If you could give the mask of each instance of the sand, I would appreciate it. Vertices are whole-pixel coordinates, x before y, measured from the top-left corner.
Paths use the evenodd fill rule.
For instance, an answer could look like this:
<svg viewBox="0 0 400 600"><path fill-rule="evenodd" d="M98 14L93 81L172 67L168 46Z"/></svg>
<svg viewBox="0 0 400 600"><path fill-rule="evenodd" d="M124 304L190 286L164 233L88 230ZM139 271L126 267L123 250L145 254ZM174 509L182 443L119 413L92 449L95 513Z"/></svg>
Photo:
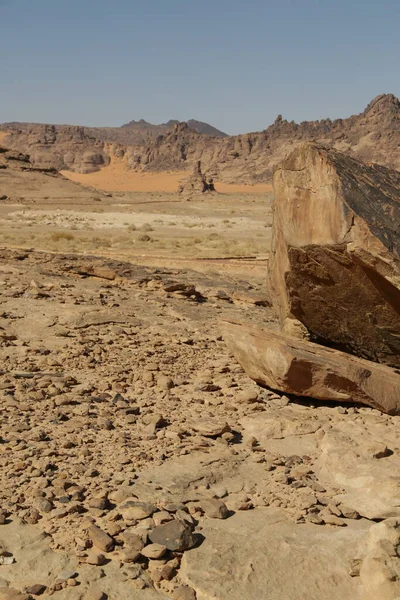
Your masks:
<svg viewBox="0 0 400 600"><path fill-rule="evenodd" d="M186 171L151 173L135 172L128 169L123 161L113 159L110 165L94 173L86 174L77 173L69 171L60 171L64 176L73 181L88 186L105 191L124 192L134 191L139 192L176 192L182 179L188 178L189 173ZM228 184L216 181L215 185L218 192L222 193L259 194L265 194L272 191L272 185L268 183L264 184L250 185L244 185Z"/></svg>

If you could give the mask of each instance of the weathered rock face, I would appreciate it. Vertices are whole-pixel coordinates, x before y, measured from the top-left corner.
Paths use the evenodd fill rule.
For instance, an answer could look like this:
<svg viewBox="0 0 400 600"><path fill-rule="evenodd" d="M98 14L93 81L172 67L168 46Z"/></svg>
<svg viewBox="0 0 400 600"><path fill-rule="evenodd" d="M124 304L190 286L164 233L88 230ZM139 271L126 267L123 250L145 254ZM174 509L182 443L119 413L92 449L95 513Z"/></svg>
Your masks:
<svg viewBox="0 0 400 600"><path fill-rule="evenodd" d="M26 170L30 169L32 166L30 162L29 156L16 151L12 151L7 149L3 147L0 147L0 169Z"/></svg>
<svg viewBox="0 0 400 600"><path fill-rule="evenodd" d="M275 192L272 252L269 268L269 280L273 304L278 313L284 330L293 333L295 322L302 322L315 339L362 357L396 366L400 366L400 173L376 165L367 166L337 151L324 149L314 144L306 144L294 151L275 172L274 179Z"/></svg>
<svg viewBox="0 0 400 600"><path fill-rule="evenodd" d="M6 130L10 132L6 140L7 147L29 154L31 162L36 168L61 170L68 169L82 173L88 173L96 171L100 168L109 164L109 157L105 149L105 143L86 133L83 127L28 124L17 124L13 127L9 126Z"/></svg>
<svg viewBox="0 0 400 600"><path fill-rule="evenodd" d="M400 376L391 368L351 356L339 351L301 340L282 334L236 323L223 322L224 341L250 377L259 383L274 389L299 396L342 402L357 402L373 407L390 414L400 414Z"/></svg>

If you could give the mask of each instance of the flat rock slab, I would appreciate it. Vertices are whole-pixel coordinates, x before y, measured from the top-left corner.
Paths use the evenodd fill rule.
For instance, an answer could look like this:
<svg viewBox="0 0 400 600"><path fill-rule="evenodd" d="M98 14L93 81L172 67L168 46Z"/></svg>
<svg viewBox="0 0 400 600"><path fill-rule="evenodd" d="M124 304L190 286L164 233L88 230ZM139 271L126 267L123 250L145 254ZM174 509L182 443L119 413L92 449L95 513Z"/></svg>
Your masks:
<svg viewBox="0 0 400 600"><path fill-rule="evenodd" d="M180 573L184 583L196 590L198 600L319 600L352 600L357 598L359 581L348 574L352 561L357 555L359 546L371 526L367 521L350 522L346 528L332 528L313 525L297 525L286 520L284 514L277 509L266 508L238 513L226 521L210 520L204 522L202 532L206 538L201 547L185 552Z"/></svg>
<svg viewBox="0 0 400 600"><path fill-rule="evenodd" d="M294 405L278 408L270 408L266 411L260 412L244 417L240 423L243 429L243 436L247 438L255 437L261 446L270 452L274 452L284 455L304 455L316 453L320 437L319 433L322 427L329 422L329 416L321 411L317 414L307 406Z"/></svg>
<svg viewBox="0 0 400 600"><path fill-rule="evenodd" d="M400 414L400 375L389 367L358 358L340 351L325 347L280 333L243 324L224 321L222 328L225 342L238 361L250 377L258 383L283 392L305 397L345 403L359 403L370 406L388 414Z"/></svg>
<svg viewBox="0 0 400 600"><path fill-rule="evenodd" d="M336 499L369 519L382 519L394 516L400 517L400 464L398 426L394 425L372 423L367 425L361 422L343 422L335 424L325 433L320 446L321 453L317 463L316 472L321 483L328 486L342 489L343 493L337 495Z"/></svg>

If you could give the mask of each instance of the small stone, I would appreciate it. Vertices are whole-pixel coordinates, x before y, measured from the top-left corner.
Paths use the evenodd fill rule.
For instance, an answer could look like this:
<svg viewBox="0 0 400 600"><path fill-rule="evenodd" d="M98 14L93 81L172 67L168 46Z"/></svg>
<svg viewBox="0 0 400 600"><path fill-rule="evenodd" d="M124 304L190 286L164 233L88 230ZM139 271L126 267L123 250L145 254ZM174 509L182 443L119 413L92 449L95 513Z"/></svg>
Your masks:
<svg viewBox="0 0 400 600"><path fill-rule="evenodd" d="M157 385L163 389L164 390L169 390L173 388L174 388L174 384L173 380L169 377L165 376L161 376L157 378Z"/></svg>
<svg viewBox="0 0 400 600"><path fill-rule="evenodd" d="M325 524L343 527L348 525L342 520L342 519L334 515L330 514L326 512L321 512L321 516Z"/></svg>
<svg viewBox="0 0 400 600"><path fill-rule="evenodd" d="M217 437L231 430L230 426L226 422L222 421L218 421L209 419L198 419L192 426L193 430L197 432L206 437Z"/></svg>
<svg viewBox="0 0 400 600"><path fill-rule="evenodd" d="M359 513L355 510L348 507L342 504L340 504L338 508L339 508L341 514L344 518L351 519L359 519L360 517Z"/></svg>
<svg viewBox="0 0 400 600"><path fill-rule="evenodd" d="M165 554L167 550L167 547L163 545L155 543L154 543L147 546L142 549L141 554L147 558L155 560L161 559Z"/></svg>
<svg viewBox="0 0 400 600"><path fill-rule="evenodd" d="M187 524L185 524L177 520L174 520L167 523L157 526L150 532L149 537L153 543L162 545L172 551L184 551L195 546L195 539L192 533L192 528Z"/></svg>
<svg viewBox="0 0 400 600"><path fill-rule="evenodd" d="M141 554L141 552L136 549L131 548L127 548L123 550L122 555L122 559L124 563L135 563L139 558Z"/></svg>
<svg viewBox="0 0 400 600"><path fill-rule="evenodd" d="M135 550L139 553L144 546L144 542L142 536L137 533L132 532L128 529L123 532L120 537L124 544L131 549Z"/></svg>
<svg viewBox="0 0 400 600"><path fill-rule="evenodd" d="M150 503L146 503L128 499L120 506L120 510L124 519L127 520L141 520L151 516L157 509L157 507Z"/></svg>
<svg viewBox="0 0 400 600"><path fill-rule="evenodd" d="M106 498L93 498L89 500L88 506L91 508L100 509L100 510L104 510L108 508L108 499Z"/></svg>
<svg viewBox="0 0 400 600"><path fill-rule="evenodd" d="M385 444L381 443L376 443L374 446L369 449L371 453L373 458L377 459L381 459L392 455L393 451L388 448Z"/></svg>
<svg viewBox="0 0 400 600"><path fill-rule="evenodd" d="M256 390L245 390L243 391L237 395L236 400L241 403L245 404L249 404L257 402L259 397L259 392Z"/></svg>
<svg viewBox="0 0 400 600"><path fill-rule="evenodd" d="M91 525L88 530L88 534L94 546L98 548L104 552L111 552L114 548L114 540L106 533L95 525Z"/></svg>
<svg viewBox="0 0 400 600"><path fill-rule="evenodd" d="M26 588L26 592L29 594L35 595L39 595L43 594L46 589L47 586L46 585L38 584L34 584L36 585L29 586Z"/></svg>
<svg viewBox="0 0 400 600"><path fill-rule="evenodd" d="M180 586L174 590L172 598L174 599L172 600L196 600L197 597L196 593L193 589L188 586Z"/></svg>
<svg viewBox="0 0 400 600"><path fill-rule="evenodd" d="M106 600L107 597L105 593L97 587L93 586L87 590L87 592L85 596L85 600Z"/></svg>
<svg viewBox="0 0 400 600"><path fill-rule="evenodd" d="M163 511L157 511L157 512L153 514L153 519L156 526L160 525L173 519L173 516L168 512L165 510L161 510Z"/></svg>
<svg viewBox="0 0 400 600"><path fill-rule="evenodd" d="M87 557L85 558L85 562L92 565L99 566L104 565L106 561L105 555L93 549L92 549L87 553Z"/></svg>
<svg viewBox="0 0 400 600"><path fill-rule="evenodd" d="M214 498L209 498L211 499L206 499L201 501L201 507L207 516L211 518L224 519L229 516L229 511L225 503L218 499Z"/></svg>

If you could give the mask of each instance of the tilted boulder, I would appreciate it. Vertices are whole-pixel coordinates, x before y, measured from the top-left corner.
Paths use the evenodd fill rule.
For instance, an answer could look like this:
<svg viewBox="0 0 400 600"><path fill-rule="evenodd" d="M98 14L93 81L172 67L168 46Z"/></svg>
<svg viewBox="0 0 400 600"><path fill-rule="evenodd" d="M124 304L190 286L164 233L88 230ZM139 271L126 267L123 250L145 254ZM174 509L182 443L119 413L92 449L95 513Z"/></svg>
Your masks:
<svg viewBox="0 0 400 600"><path fill-rule="evenodd" d="M339 351L273 331L234 322L223 322L222 327L224 340L230 350L249 376L257 382L270 388L303 397L310 397L321 400L364 404L390 414L400 414L400 375L390 367L355 357Z"/></svg>
<svg viewBox="0 0 400 600"><path fill-rule="evenodd" d="M272 250L269 267L269 281L272 303L279 316L283 331L296 335L304 325L313 340L368 359L400 367L400 173L377 165L368 166L337 151L308 143L296 149L274 173L274 190Z"/></svg>

